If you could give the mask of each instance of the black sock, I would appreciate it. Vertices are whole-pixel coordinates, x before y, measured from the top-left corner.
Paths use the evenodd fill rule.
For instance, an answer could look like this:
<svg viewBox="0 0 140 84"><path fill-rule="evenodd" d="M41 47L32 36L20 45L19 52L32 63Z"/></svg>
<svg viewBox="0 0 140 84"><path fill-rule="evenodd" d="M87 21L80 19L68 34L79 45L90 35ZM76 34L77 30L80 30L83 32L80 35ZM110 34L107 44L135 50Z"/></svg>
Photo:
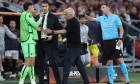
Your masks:
<svg viewBox="0 0 140 84"><path fill-rule="evenodd" d="M1 74L4 75L4 71L2 71Z"/></svg>
<svg viewBox="0 0 140 84"><path fill-rule="evenodd" d="M16 65L16 61L18 60L12 59L13 66L12 67L12 74L14 74L17 70Z"/></svg>

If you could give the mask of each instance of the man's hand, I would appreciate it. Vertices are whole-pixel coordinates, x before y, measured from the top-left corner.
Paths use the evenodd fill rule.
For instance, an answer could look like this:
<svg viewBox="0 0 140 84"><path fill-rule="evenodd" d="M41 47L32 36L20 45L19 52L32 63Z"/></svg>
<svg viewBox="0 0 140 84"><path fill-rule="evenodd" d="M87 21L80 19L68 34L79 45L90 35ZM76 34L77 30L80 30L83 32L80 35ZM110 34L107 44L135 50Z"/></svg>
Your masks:
<svg viewBox="0 0 140 84"><path fill-rule="evenodd" d="M46 30L42 29L42 32L46 34L51 34L52 32L52 30L48 28Z"/></svg>
<svg viewBox="0 0 140 84"><path fill-rule="evenodd" d="M49 41L52 40L52 36L53 37L51 34L50 36L46 36L49 38L45 41Z"/></svg>
<svg viewBox="0 0 140 84"><path fill-rule="evenodd" d="M41 31L43 29L40 27L36 29L38 30L36 31Z"/></svg>
<svg viewBox="0 0 140 84"><path fill-rule="evenodd" d="M46 30L42 29L41 31L45 34L47 34Z"/></svg>
<svg viewBox="0 0 140 84"><path fill-rule="evenodd" d="M92 38L91 43L92 45L94 41L94 40Z"/></svg>
<svg viewBox="0 0 140 84"><path fill-rule="evenodd" d="M82 7L79 7L78 9L80 14L82 15L83 14L84 16L85 12Z"/></svg>
<svg viewBox="0 0 140 84"><path fill-rule="evenodd" d="M17 40L20 44L20 38L17 38Z"/></svg>
<svg viewBox="0 0 140 84"><path fill-rule="evenodd" d="M40 17L44 17L42 16L44 15L42 11L40 14Z"/></svg>
<svg viewBox="0 0 140 84"><path fill-rule="evenodd" d="M101 44L99 43L96 44L98 45L96 46L101 47Z"/></svg>
<svg viewBox="0 0 140 84"><path fill-rule="evenodd" d="M51 32L52 34L52 30L48 28L46 29L46 33L50 34Z"/></svg>
<svg viewBox="0 0 140 84"><path fill-rule="evenodd" d="M119 40L117 46L120 47L122 42L122 40Z"/></svg>

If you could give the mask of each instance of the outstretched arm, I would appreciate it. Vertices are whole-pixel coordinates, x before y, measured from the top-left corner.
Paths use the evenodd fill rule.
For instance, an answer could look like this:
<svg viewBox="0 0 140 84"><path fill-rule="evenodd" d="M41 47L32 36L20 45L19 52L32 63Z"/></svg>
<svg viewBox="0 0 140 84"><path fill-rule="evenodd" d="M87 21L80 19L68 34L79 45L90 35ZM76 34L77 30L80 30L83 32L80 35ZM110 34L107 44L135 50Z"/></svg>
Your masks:
<svg viewBox="0 0 140 84"><path fill-rule="evenodd" d="M17 39L17 36L11 32L7 26L4 26L6 30L6 32L5 32L8 37L12 39Z"/></svg>
<svg viewBox="0 0 140 84"><path fill-rule="evenodd" d="M85 17L90 21L95 21L95 18L93 18L85 14Z"/></svg>
<svg viewBox="0 0 140 84"><path fill-rule="evenodd" d="M50 34L64 34L68 32L64 29L62 30L50 30L48 27L46 30L42 30L42 32Z"/></svg>

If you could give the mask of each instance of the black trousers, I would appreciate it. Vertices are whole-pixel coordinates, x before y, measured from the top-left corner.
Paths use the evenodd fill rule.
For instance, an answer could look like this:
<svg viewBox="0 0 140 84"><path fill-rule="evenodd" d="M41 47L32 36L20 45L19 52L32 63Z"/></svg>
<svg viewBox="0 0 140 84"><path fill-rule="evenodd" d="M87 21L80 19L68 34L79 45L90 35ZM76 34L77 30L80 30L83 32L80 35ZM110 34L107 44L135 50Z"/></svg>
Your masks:
<svg viewBox="0 0 140 84"><path fill-rule="evenodd" d="M44 84L44 69L46 72L47 67L46 69L47 62L46 64L46 58L49 62L49 64L52 68L55 78L57 84L61 84L61 79L57 64L55 58L55 47L53 45L49 45L47 44L42 40L41 40L37 49L37 57L38 61L39 75L39 82L40 84Z"/></svg>
<svg viewBox="0 0 140 84"><path fill-rule="evenodd" d="M63 74L64 72L63 76L63 80L62 84L67 84L68 77L69 75L70 67L74 64L77 66L78 70L80 73L84 81L84 84L90 84L88 78L88 76L87 76L85 68L81 60L80 55L80 48L68 48L65 58L64 65L64 67Z"/></svg>

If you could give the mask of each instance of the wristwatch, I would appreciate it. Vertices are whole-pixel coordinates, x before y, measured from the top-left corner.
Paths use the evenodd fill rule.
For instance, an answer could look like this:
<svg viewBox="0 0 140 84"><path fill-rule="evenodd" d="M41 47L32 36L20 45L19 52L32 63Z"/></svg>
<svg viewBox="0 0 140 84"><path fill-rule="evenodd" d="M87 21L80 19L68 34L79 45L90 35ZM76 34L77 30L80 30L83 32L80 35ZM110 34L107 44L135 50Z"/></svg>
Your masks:
<svg viewBox="0 0 140 84"><path fill-rule="evenodd" d="M51 34L52 34L53 36L54 32L53 30Z"/></svg>
<svg viewBox="0 0 140 84"><path fill-rule="evenodd" d="M119 38L119 40L124 40L121 38Z"/></svg>

